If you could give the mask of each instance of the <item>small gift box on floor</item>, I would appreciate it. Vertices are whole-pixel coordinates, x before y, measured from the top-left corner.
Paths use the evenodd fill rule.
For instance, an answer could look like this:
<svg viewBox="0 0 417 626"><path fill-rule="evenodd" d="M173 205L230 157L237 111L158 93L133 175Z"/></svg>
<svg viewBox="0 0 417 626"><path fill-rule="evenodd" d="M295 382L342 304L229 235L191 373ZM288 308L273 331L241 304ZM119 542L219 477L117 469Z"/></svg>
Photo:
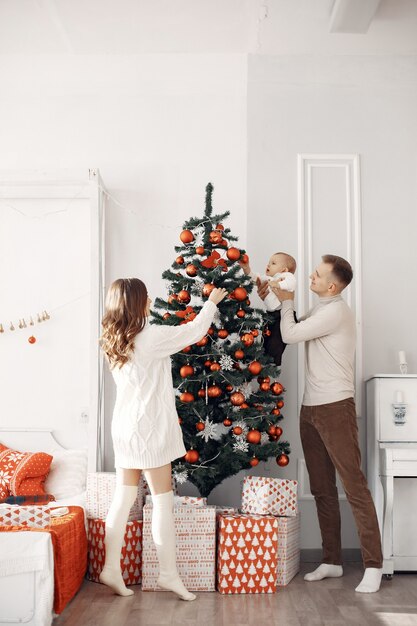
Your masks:
<svg viewBox="0 0 417 626"><path fill-rule="evenodd" d="M112 472L96 472L87 474L86 514L88 518L105 520L113 498L116 486L116 473ZM143 501L144 497L143 492L143 484L140 480L138 488L138 493L137 498L131 509L128 520L133 521L142 519Z"/></svg>
<svg viewBox="0 0 417 626"><path fill-rule="evenodd" d="M275 593L277 583L277 559L278 519L273 516L266 516L238 514L234 515L218 515L217 582L217 590L223 594L236 594Z"/></svg>
<svg viewBox="0 0 417 626"><path fill-rule="evenodd" d="M281 517L277 518L278 522L278 548L277 555L278 559L277 566L277 586L286 586L299 571L300 567L300 514L294 517Z"/></svg>
<svg viewBox="0 0 417 626"><path fill-rule="evenodd" d="M244 479L242 495L242 512L253 514L269 514L279 516L295 516L298 510L297 503L297 481L286 479L263 477L247 476Z"/></svg>
<svg viewBox="0 0 417 626"><path fill-rule="evenodd" d="M141 581L142 551L142 530L143 522L139 520L128 522L123 543L120 562L123 579L126 585L138 585ZM87 519L88 531L87 535L88 539L88 562L86 578L95 582L99 582L99 576L103 568L105 559L105 521L100 519Z"/></svg>
<svg viewBox="0 0 417 626"><path fill-rule="evenodd" d="M206 505L206 498L176 497L174 501L174 515L176 534L176 557L178 572L184 584L189 591L215 591L216 516L216 507ZM143 510L143 549L142 590L158 590L156 584L159 574L159 564L156 551L151 532L152 510L151 498L147 497L147 501Z"/></svg>

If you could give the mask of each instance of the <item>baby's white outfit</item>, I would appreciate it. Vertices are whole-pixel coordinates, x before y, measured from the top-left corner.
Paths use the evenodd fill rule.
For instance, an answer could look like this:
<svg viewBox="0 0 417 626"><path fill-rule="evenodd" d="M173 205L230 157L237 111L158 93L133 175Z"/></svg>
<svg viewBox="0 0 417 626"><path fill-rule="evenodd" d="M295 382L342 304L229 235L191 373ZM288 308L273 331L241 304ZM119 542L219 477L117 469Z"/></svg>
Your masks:
<svg viewBox="0 0 417 626"><path fill-rule="evenodd" d="M268 280L269 282L274 281L281 280L280 285L281 289L291 292L295 291L296 283L296 279L293 273L287 272L278 272L273 276L261 275L252 271L249 276L255 284L258 277L262 281ZM281 303L276 294L270 290L265 299L263 300L267 311L275 311L281 308Z"/></svg>

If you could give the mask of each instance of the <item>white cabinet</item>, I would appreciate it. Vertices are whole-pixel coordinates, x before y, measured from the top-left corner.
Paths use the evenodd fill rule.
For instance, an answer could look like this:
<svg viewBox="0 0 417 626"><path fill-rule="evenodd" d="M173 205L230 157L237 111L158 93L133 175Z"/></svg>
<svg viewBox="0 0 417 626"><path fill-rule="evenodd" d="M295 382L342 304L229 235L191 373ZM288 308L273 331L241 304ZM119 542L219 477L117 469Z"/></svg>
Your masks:
<svg viewBox="0 0 417 626"><path fill-rule="evenodd" d="M382 535L384 562L383 568L384 574L391 574L395 571L417 571L417 535L415 531L417 520L417 375L376 375L366 381L367 405L367 456L368 482L374 499Z"/></svg>

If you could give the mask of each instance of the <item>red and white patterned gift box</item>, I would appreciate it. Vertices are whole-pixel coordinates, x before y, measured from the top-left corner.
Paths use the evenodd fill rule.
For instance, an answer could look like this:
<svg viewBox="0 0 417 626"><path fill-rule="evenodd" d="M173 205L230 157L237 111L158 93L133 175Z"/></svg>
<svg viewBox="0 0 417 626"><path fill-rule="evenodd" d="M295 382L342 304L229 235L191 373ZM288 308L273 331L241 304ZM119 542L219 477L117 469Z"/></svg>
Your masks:
<svg viewBox="0 0 417 626"><path fill-rule="evenodd" d="M20 526L38 528L49 528L51 521L50 507L32 505L28 506L0 504L0 525L5 525Z"/></svg>
<svg viewBox="0 0 417 626"><path fill-rule="evenodd" d="M142 552L142 520L128 522L123 543L120 562L123 579L126 585L135 585L140 584L141 580ZM86 578L95 582L99 582L99 576L103 568L105 559L105 521L100 519L87 519L88 527L87 531L88 545L88 562Z"/></svg>
<svg viewBox="0 0 417 626"><path fill-rule="evenodd" d="M277 518L272 516L247 515L237 514L235 515L219 515L218 523L217 590L223 594L238 594L275 593L277 584L277 557L278 523Z"/></svg>
<svg viewBox="0 0 417 626"><path fill-rule="evenodd" d="M278 517L278 549L277 554L278 558L277 569L277 586L286 586L299 571L300 567L300 514L294 517Z"/></svg>
<svg viewBox="0 0 417 626"><path fill-rule="evenodd" d="M182 496L174 496L174 506L182 505L205 506L207 505L207 498L202 497ZM145 505L152 505L153 503L151 495L146 495Z"/></svg>
<svg viewBox="0 0 417 626"><path fill-rule="evenodd" d="M112 472L96 472L87 474L86 514L88 518L105 520L113 498L116 486L116 473ZM142 519L143 499L144 498L142 481L139 481L138 492L137 498L131 509L128 520L130 521Z"/></svg>
<svg viewBox="0 0 417 626"><path fill-rule="evenodd" d="M298 510L297 503L297 481L293 480L266 477L246 476L244 479L242 497L242 512L253 514L269 514L279 516L295 516Z"/></svg>
<svg viewBox="0 0 417 626"><path fill-rule="evenodd" d="M177 501L174 512L176 535L176 558L178 571L187 589L191 591L215 591L216 523L216 506L202 506L199 501L197 505L189 504L181 504ZM159 573L159 565L155 546L152 537L151 528L152 512L153 508L151 504L146 504L143 510L143 550L142 583L142 590L158 590L156 584Z"/></svg>

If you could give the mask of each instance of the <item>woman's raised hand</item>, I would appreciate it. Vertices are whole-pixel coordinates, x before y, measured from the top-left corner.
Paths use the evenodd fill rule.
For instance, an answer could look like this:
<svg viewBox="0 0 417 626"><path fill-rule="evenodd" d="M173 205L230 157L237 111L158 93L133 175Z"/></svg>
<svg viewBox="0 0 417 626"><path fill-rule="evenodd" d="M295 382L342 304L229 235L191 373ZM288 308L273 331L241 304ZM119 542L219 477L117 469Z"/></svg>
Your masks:
<svg viewBox="0 0 417 626"><path fill-rule="evenodd" d="M216 305L220 303L228 294L228 292L223 288L214 288L210 294L209 299L211 301Z"/></svg>

